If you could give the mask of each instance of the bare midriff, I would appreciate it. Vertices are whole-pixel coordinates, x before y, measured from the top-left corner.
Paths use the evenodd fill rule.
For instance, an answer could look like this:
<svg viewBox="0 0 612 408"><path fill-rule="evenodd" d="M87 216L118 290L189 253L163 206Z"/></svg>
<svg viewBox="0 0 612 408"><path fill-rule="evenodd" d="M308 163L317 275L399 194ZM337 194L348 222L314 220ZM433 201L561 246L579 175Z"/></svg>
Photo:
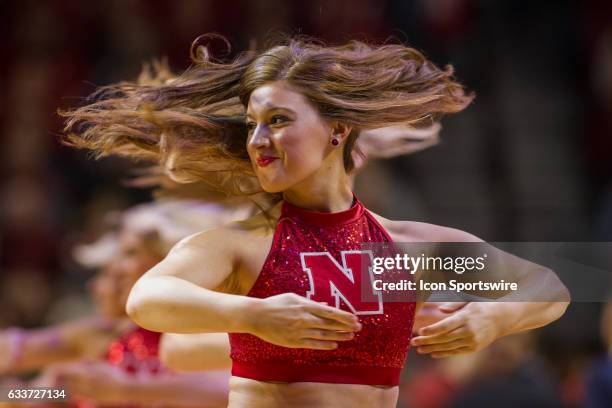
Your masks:
<svg viewBox="0 0 612 408"><path fill-rule="evenodd" d="M396 407L398 396L398 386L375 386L371 385L304 382L285 383L281 382L266 382L233 376L230 380L229 408L283 408L287 407L300 408L390 408Z"/></svg>

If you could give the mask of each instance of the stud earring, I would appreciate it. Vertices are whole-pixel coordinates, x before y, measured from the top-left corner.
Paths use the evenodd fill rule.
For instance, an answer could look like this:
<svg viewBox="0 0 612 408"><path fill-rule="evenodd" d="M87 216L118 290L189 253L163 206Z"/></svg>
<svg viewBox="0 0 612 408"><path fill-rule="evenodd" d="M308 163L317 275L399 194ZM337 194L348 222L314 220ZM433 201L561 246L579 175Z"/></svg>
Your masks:
<svg viewBox="0 0 612 408"><path fill-rule="evenodd" d="M331 144L335 146L337 146L339 143L339 139L337 138L332 138L331 140Z"/></svg>

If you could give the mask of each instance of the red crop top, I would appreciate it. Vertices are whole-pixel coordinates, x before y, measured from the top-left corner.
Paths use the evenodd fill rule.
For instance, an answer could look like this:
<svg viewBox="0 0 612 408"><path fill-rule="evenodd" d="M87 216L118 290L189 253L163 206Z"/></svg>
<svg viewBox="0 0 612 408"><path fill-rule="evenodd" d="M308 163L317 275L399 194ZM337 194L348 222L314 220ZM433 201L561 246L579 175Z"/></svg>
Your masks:
<svg viewBox="0 0 612 408"><path fill-rule="evenodd" d="M362 328L352 340L339 342L336 350L320 350L287 348L271 344L251 334L230 333L232 375L263 381L343 383L398 386L400 372L407 354L415 311L415 302L383 302L382 296L374 294L364 302L361 295L363 288L371 287L370 282L360 282L369 275L358 273L372 255L363 249L362 244L392 242L388 234L355 197L353 207L341 212L327 213L308 210L283 202L272 245L259 276L247 296L261 298L292 292L319 302L325 302L358 315Z"/></svg>

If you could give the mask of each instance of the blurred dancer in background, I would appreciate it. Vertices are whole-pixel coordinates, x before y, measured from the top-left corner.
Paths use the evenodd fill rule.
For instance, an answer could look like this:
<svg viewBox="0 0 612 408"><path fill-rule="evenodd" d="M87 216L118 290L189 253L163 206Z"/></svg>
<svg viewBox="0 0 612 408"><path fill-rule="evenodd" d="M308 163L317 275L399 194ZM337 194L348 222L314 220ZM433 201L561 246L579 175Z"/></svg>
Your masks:
<svg viewBox="0 0 612 408"><path fill-rule="evenodd" d="M53 327L36 330L9 329L0 336L1 357L5 375L44 370L43 374L32 383L38 385L65 387L77 407L108 406L205 406L215 407L226 406L228 371L193 374L177 374L160 364L158 353L160 334L137 327L125 316L125 304L130 290L138 278L162 259L172 245L185 236L246 216L253 210L247 206L224 206L220 204L206 204L196 201L164 201L137 206L120 214L118 231L110 232L93 244L78 246L75 251L75 257L82 265L101 268L89 287L97 307L98 315ZM226 340L221 347L226 347Z"/></svg>

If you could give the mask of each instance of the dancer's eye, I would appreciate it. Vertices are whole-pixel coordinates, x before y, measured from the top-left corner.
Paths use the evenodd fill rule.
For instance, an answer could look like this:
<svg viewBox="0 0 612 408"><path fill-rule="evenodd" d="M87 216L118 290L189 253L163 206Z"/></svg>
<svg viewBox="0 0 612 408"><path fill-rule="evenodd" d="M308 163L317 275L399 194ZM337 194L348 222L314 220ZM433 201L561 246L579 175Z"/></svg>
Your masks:
<svg viewBox="0 0 612 408"><path fill-rule="evenodd" d="M288 121L289 120L286 116L282 115L273 115L270 120L270 123L273 125L281 124Z"/></svg>
<svg viewBox="0 0 612 408"><path fill-rule="evenodd" d="M252 133L256 127L256 123L254 122L247 122L246 126L247 128L248 133Z"/></svg>

